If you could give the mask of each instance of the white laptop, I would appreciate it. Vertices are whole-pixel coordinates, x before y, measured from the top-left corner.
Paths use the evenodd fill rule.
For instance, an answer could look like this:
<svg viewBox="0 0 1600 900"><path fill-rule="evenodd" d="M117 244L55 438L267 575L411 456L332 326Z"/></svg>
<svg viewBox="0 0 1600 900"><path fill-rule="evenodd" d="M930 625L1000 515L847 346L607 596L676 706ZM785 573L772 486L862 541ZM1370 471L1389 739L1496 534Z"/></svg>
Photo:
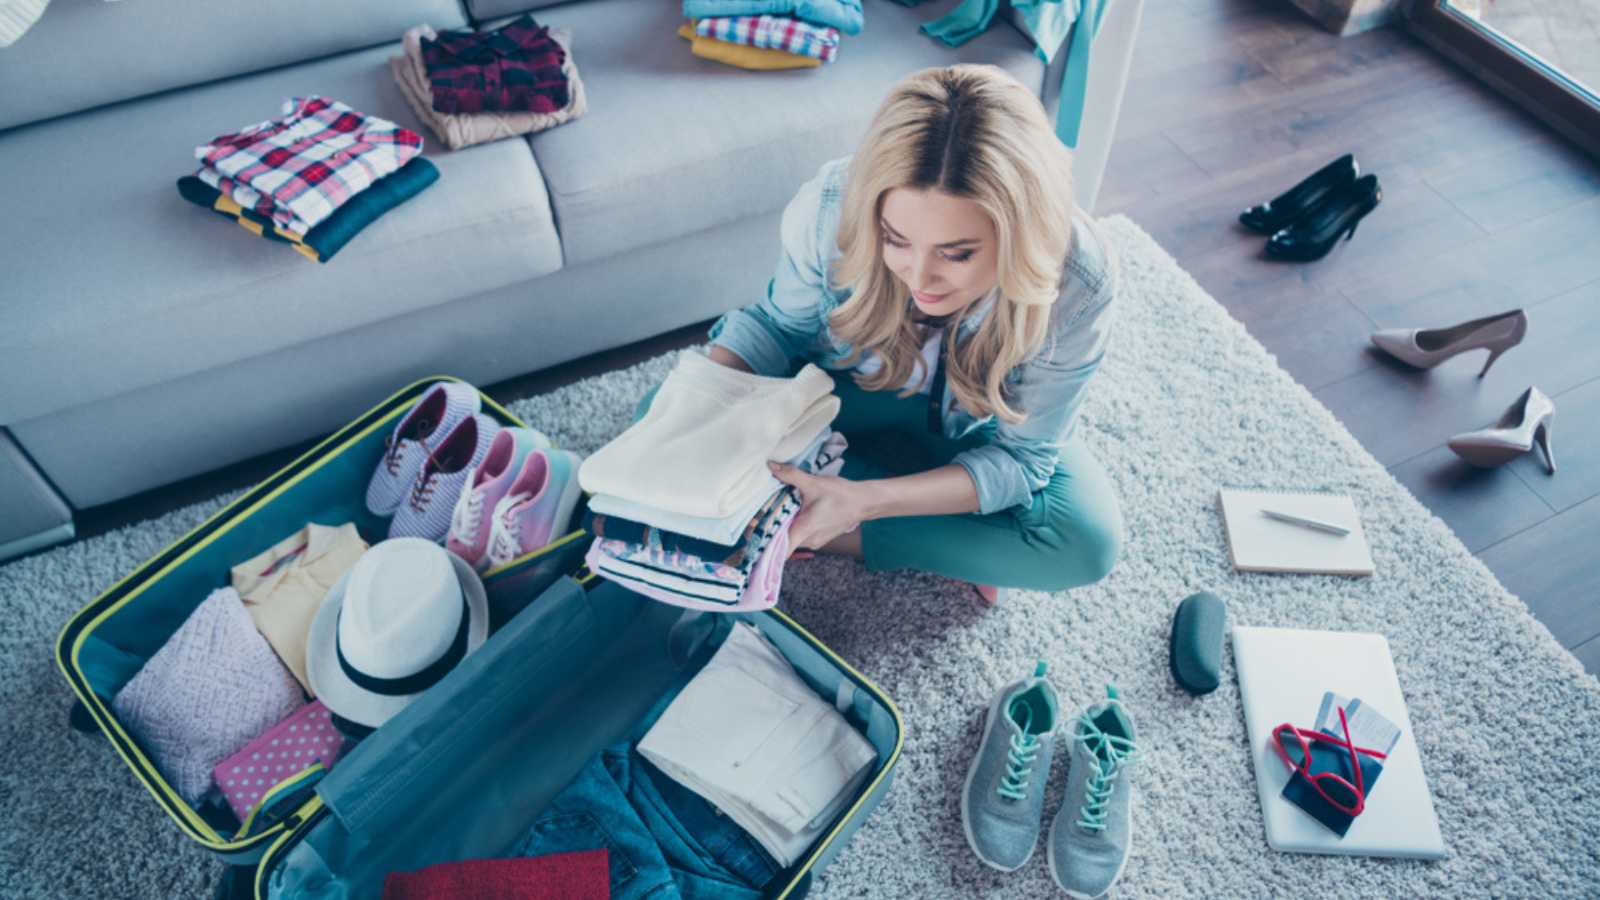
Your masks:
<svg viewBox="0 0 1600 900"><path fill-rule="evenodd" d="M1411 725L1385 637L1376 634L1247 627L1232 628L1234 656L1268 843L1275 851L1438 859L1447 855ZM1286 722L1310 729L1325 691L1363 700L1399 727L1402 733L1362 811L1342 839L1280 795L1289 779L1289 771L1270 743L1274 727Z"/></svg>

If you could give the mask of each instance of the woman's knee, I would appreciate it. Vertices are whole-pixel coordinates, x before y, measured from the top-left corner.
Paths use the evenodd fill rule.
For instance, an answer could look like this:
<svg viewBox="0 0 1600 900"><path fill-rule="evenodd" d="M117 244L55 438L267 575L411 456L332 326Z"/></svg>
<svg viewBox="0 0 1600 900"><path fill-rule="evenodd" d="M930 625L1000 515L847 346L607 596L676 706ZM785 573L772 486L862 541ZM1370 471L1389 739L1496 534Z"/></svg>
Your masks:
<svg viewBox="0 0 1600 900"><path fill-rule="evenodd" d="M1082 587L1102 580L1111 572L1120 557L1123 537L1120 511L1112 509L1088 514L1084 511L1073 513L1058 511L1037 531L1034 545L1040 557L1040 565L1044 572L1045 590L1056 591Z"/></svg>
<svg viewBox="0 0 1600 900"><path fill-rule="evenodd" d="M1075 587L1096 583L1109 575L1120 557L1122 544L1122 524L1119 516L1101 516L1078 522L1068 543L1076 552L1071 553L1072 563L1068 568L1074 570L1076 583L1068 586Z"/></svg>

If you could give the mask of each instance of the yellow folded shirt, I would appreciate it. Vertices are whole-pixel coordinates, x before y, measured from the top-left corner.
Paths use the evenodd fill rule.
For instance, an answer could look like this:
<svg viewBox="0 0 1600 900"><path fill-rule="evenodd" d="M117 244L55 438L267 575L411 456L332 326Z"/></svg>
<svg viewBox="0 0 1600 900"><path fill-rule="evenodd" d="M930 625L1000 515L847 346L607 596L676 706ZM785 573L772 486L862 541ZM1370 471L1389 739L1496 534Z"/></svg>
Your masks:
<svg viewBox="0 0 1600 900"><path fill-rule="evenodd" d="M259 237L263 235L264 225L245 217L245 210L228 195L222 192L213 202L213 209L231 216L244 229ZM291 244L295 250L313 261L321 262L317 251L304 243L302 236L273 224L273 233Z"/></svg>
<svg viewBox="0 0 1600 900"><path fill-rule="evenodd" d="M696 35L692 25L686 23L680 27L677 34L691 41L691 52L698 57L750 70L774 70L800 68L815 68L821 66L821 60L815 58L773 49L752 47Z"/></svg>

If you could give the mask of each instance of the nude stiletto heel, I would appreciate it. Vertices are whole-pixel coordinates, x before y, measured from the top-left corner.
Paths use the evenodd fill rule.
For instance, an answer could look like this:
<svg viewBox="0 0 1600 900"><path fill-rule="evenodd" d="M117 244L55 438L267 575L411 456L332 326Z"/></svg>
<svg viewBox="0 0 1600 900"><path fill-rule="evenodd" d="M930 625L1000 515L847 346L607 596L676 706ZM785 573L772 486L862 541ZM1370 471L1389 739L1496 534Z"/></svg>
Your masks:
<svg viewBox="0 0 1600 900"><path fill-rule="evenodd" d="M1552 400L1535 386L1526 390L1493 427L1457 435L1449 440L1450 449L1471 465L1487 468L1502 465L1538 446L1545 467L1552 476L1556 471L1550 444L1550 434L1555 408Z"/></svg>
<svg viewBox="0 0 1600 900"><path fill-rule="evenodd" d="M1489 349L1489 355L1479 375L1483 376L1503 353L1523 341L1527 331L1527 318L1523 310L1517 309L1439 329L1384 329L1371 334L1371 342L1380 349L1399 360L1417 368L1430 369L1459 354L1476 349Z"/></svg>

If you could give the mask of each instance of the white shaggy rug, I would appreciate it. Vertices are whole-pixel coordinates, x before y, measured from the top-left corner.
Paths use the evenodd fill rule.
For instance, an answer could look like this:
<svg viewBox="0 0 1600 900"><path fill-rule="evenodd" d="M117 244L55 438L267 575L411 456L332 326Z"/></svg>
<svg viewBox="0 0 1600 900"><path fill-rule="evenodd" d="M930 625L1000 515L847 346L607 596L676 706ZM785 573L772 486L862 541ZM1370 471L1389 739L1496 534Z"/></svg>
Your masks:
<svg viewBox="0 0 1600 900"><path fill-rule="evenodd" d="M1493 576L1132 221L1114 216L1103 224L1122 261L1122 295L1112 349L1090 392L1080 427L1116 482L1128 524L1123 559L1105 582L1065 594L1022 593L985 615L953 583L913 573L873 577L849 560L796 562L785 578L783 607L897 699L908 733L893 790L812 892L822 898L1058 897L1041 852L1018 874L996 874L973 859L961 832L958 797L984 708L996 688L1046 659L1066 709L1079 709L1115 681L1136 719L1147 761L1137 777L1136 844L1116 896L1291 897L1600 896L1600 769L1588 761L1600 743L1600 686ZM1173 685L1167 669L1167 630L1177 600L1201 588L1225 598L1231 623L1383 632L1390 641L1450 856L1434 863L1278 854L1266 845L1231 659L1217 693L1193 699ZM220 865L186 842L103 741L67 730L68 692L51 659L55 633L79 606L218 507L222 499L0 568L0 710L0 897L202 897L222 871ZM1369 579L1239 574L1230 570L1214 494L1220 484L1329 488L1355 496L1379 571ZM624 428L638 398L670 369L669 356L522 402L513 409L568 448L590 452ZM1059 801L1065 765L1052 771L1046 826Z"/></svg>

